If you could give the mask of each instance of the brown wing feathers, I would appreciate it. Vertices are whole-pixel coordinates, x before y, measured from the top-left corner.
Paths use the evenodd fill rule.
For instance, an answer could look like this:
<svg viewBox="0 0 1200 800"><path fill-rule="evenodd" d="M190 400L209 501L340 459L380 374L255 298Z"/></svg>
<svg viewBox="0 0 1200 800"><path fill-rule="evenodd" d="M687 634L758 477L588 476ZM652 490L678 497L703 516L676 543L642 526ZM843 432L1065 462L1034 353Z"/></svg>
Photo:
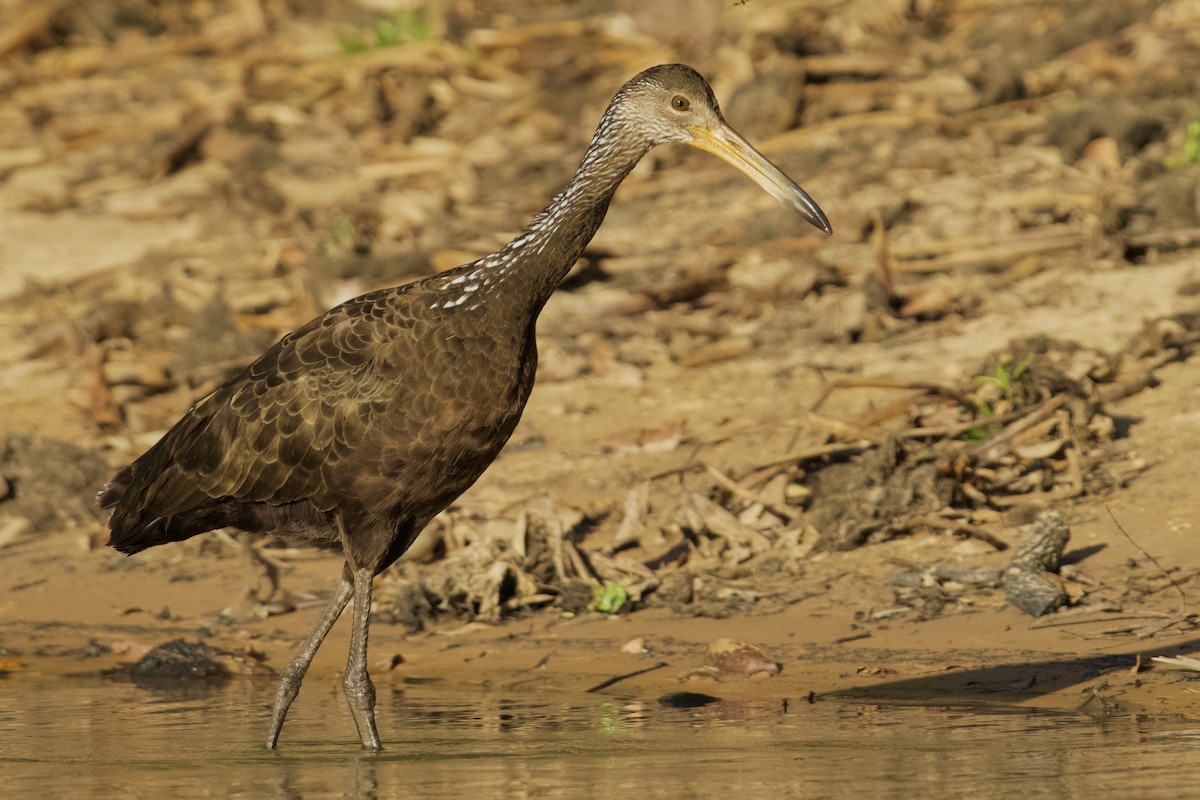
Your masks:
<svg viewBox="0 0 1200 800"><path fill-rule="evenodd" d="M408 294L396 292L391 299L369 294L331 311L281 340L242 372L194 406L159 442L130 466L120 471L99 495L103 508L113 508L111 546L128 553L233 523L234 502L280 505L308 499L318 511L334 507L329 484L331 470L361 442L370 424L387 406L399 377L385 363L395 359L374 357L383 345L393 350L405 326L394 308L385 315L386 299L397 300Z"/></svg>

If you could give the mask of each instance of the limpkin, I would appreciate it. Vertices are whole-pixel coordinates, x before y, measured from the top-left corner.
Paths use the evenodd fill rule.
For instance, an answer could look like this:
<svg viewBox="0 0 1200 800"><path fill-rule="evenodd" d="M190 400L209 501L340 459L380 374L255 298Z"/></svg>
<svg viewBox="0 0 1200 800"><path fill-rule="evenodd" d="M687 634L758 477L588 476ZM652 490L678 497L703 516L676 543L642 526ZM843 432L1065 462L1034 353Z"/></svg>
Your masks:
<svg viewBox="0 0 1200 800"><path fill-rule="evenodd" d="M725 123L709 84L693 69L683 65L662 65L639 73L618 91L607 108L573 179L521 234L498 251L465 265L398 287L371 292L337 306L284 337L250 365L200 400L147 452L117 474L100 493L100 506L112 509L109 544L126 555L223 527L273 534L344 555L343 580L299 652L282 671L266 744L275 748L286 715L317 649L350 600L354 600L351 640L343 685L363 747L381 747L374 717L375 691L367 670L367 643L373 578L403 554L426 524L478 479L513 433L534 383L536 363L535 323L541 310L598 229L619 184L652 146L679 141L721 156L826 234L832 233L827 217L809 195Z"/></svg>

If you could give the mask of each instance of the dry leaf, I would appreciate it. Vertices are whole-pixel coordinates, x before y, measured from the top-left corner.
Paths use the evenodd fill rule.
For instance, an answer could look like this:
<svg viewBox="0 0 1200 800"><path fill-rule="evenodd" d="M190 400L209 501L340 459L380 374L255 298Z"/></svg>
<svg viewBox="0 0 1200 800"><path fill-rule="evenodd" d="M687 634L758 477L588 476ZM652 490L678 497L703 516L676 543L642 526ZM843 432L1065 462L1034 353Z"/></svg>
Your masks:
<svg viewBox="0 0 1200 800"><path fill-rule="evenodd" d="M630 654L643 654L647 652L645 639L641 637L636 637L623 644L620 649L620 652Z"/></svg>
<svg viewBox="0 0 1200 800"><path fill-rule="evenodd" d="M1026 461L1034 461L1049 458L1057 454L1065 444L1065 440L1061 439L1048 440L1050 441L1037 442L1013 447L1013 452Z"/></svg>
<svg viewBox="0 0 1200 800"><path fill-rule="evenodd" d="M758 647L729 639L718 639L708 644L707 663L722 672L740 675L754 675L758 673L777 674L781 668L780 664L769 658Z"/></svg>

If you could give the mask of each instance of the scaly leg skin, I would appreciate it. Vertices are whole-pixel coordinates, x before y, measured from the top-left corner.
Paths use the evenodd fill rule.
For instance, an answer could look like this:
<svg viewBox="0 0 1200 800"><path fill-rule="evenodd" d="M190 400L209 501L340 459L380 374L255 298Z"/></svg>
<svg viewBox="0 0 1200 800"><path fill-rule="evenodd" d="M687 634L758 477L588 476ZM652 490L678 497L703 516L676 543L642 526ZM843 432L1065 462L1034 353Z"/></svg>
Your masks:
<svg viewBox="0 0 1200 800"><path fill-rule="evenodd" d="M298 693L303 679L315 654L332 627L343 611L354 591L352 583L345 577L342 583L322 614L314 629L297 654L283 670L277 692L272 720L267 740L268 748L275 749L288 710Z"/></svg>
<svg viewBox="0 0 1200 800"><path fill-rule="evenodd" d="M374 573L371 569L357 568L352 571L354 590L354 609L349 654L343 682L343 686L363 747L372 750L382 750L375 722L374 711L376 693L367 671L367 647L372 587Z"/></svg>

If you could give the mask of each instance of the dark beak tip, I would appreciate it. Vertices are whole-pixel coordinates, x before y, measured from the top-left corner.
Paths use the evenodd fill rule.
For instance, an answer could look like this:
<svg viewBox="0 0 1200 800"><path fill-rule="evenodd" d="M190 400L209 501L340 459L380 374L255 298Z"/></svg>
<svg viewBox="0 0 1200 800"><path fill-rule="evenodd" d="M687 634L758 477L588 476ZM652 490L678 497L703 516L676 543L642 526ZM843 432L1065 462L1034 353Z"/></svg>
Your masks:
<svg viewBox="0 0 1200 800"><path fill-rule="evenodd" d="M815 227L822 231L826 236L832 236L833 230L828 218L822 212L810 214L804 214L807 221Z"/></svg>

